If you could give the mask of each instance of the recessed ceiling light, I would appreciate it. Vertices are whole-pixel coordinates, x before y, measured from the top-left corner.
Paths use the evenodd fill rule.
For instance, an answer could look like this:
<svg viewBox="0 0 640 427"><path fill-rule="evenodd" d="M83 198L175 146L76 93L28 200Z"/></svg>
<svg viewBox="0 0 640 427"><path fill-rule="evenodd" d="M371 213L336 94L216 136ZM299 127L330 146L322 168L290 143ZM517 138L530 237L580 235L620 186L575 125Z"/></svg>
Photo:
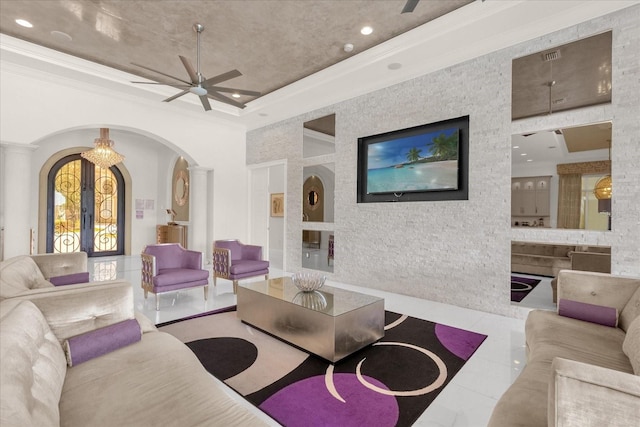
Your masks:
<svg viewBox="0 0 640 427"><path fill-rule="evenodd" d="M534 160L532 159L527 159L527 162L531 162Z"/></svg>
<svg viewBox="0 0 640 427"><path fill-rule="evenodd" d="M389 70L397 70L401 68L402 66L402 64L398 63L392 63L387 66Z"/></svg>
<svg viewBox="0 0 640 427"><path fill-rule="evenodd" d="M26 28L31 28L34 26L29 21L22 19L16 19L15 21L17 24Z"/></svg>
<svg viewBox="0 0 640 427"><path fill-rule="evenodd" d="M528 155L526 154L528 153L522 153L519 155L524 156Z"/></svg>
<svg viewBox="0 0 640 427"><path fill-rule="evenodd" d="M514 145L513 148L514 149L516 149L521 148L517 145Z"/></svg>
<svg viewBox="0 0 640 427"><path fill-rule="evenodd" d="M234 93L232 95L233 98L240 98L240 94Z"/></svg>
<svg viewBox="0 0 640 427"><path fill-rule="evenodd" d="M373 28L369 26L365 26L360 30L361 34L365 35L369 35L373 32Z"/></svg>

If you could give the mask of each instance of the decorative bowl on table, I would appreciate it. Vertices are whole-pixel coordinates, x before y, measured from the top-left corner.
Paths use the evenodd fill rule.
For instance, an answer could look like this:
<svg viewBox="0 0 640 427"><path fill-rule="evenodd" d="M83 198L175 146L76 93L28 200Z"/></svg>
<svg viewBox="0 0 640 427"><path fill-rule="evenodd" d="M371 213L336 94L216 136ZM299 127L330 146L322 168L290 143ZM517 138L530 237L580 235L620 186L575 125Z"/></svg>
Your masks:
<svg viewBox="0 0 640 427"><path fill-rule="evenodd" d="M311 292L315 291L319 289L323 286L326 279L326 276L316 273L300 272L292 275L291 279L293 283L300 291L307 292Z"/></svg>

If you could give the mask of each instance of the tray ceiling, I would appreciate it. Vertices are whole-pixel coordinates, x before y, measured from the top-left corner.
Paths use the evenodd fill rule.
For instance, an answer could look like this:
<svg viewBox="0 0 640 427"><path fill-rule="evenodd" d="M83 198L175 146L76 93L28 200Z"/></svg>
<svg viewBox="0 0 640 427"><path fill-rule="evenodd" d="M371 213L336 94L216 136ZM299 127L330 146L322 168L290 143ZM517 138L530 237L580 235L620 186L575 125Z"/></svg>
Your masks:
<svg viewBox="0 0 640 427"><path fill-rule="evenodd" d="M0 32L14 37L152 80L170 80L156 73L134 66L133 62L185 80L189 78L178 56L186 56L196 67L196 35L192 27L196 22L205 26L201 39L201 71L208 78L237 68L243 75L225 82L224 86L260 91L263 96L366 50L472 2L473 0L420 1L413 13L401 13L407 0L322 0L318 1L242 0L175 1L123 0L1 0L0 5ZM16 24L15 19L25 19L33 24L33 28L25 28ZM363 36L360 31L365 24L373 28L373 34ZM248 103L253 97L242 95L239 101ZM349 42L354 49L347 53L343 46Z"/></svg>

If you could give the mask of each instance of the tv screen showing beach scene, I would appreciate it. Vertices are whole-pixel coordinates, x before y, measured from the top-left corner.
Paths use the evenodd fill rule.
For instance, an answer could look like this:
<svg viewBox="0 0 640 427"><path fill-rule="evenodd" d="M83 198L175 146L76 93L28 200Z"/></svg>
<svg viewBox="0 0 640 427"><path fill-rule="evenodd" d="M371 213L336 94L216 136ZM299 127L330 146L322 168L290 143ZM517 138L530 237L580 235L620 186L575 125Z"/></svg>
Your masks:
<svg viewBox="0 0 640 427"><path fill-rule="evenodd" d="M367 165L366 188L367 194L401 193L457 190L459 185L458 179L459 175L459 130L455 127L405 136L400 136L384 141L367 144Z"/></svg>

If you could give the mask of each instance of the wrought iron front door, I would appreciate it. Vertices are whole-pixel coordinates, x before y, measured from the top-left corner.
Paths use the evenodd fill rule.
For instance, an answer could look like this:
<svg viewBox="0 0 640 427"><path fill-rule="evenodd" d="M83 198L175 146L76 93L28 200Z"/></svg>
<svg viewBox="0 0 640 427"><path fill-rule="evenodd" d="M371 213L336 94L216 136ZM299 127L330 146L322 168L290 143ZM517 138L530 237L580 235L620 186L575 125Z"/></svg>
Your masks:
<svg viewBox="0 0 640 427"><path fill-rule="evenodd" d="M85 251L90 256L102 256L124 254L124 228L124 181L120 172L116 167L104 169L87 161L78 154L64 157L52 167L48 176L47 245L47 253L63 253Z"/></svg>

